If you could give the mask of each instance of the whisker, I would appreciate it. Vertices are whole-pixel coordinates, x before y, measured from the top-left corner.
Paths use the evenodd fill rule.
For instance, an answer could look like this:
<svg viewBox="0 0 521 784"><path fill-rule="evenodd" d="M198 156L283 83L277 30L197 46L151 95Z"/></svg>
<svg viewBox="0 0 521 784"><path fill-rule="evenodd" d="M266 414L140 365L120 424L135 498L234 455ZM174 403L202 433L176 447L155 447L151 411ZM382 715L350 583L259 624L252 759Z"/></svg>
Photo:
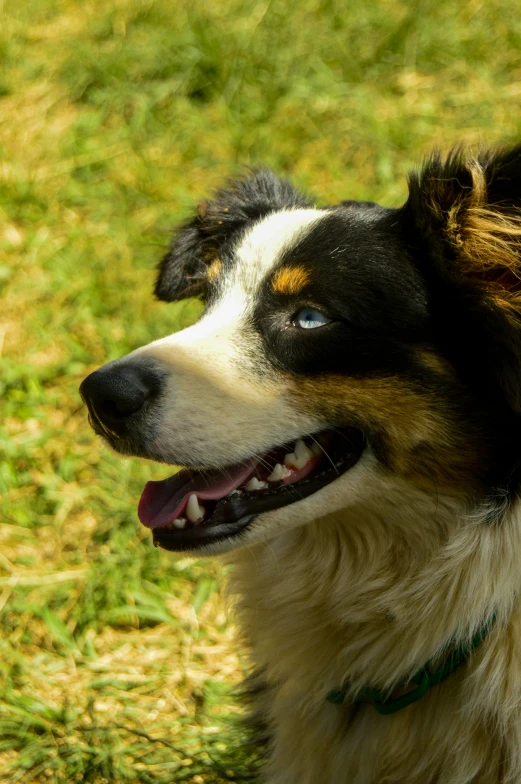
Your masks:
<svg viewBox="0 0 521 784"><path fill-rule="evenodd" d="M327 451L319 441L311 434L310 434L306 437L308 437L316 443L322 451L333 467L337 473L339 473L336 465L331 457Z"/></svg>
<svg viewBox="0 0 521 784"><path fill-rule="evenodd" d="M261 458L260 457L259 462L262 466L268 470L272 470L272 466L268 463L268 461L263 458Z"/></svg>

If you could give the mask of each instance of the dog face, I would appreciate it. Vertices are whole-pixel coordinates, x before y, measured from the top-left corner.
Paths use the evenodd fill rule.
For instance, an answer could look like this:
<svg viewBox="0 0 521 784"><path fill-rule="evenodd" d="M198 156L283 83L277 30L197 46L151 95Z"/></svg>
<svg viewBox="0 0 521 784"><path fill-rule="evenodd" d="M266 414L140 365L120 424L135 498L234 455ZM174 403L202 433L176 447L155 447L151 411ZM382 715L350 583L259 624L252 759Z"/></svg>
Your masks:
<svg viewBox="0 0 521 784"><path fill-rule="evenodd" d="M288 528L368 502L392 483L436 498L440 492L471 506L502 499L514 492L519 404L518 383L521 344L517 305L517 199L513 178L521 176L520 153L514 151L488 158L466 160L456 154L443 163L435 156L410 183L410 197L402 209L386 209L370 203L346 202L320 210L287 183L262 170L222 190L179 230L159 269L155 295L169 302L194 293L204 298L205 312L194 326L145 346L91 374L81 387L95 429L119 452L187 467L170 479L147 484L138 509L142 522L154 530L154 540L166 549L220 551L275 536Z"/></svg>

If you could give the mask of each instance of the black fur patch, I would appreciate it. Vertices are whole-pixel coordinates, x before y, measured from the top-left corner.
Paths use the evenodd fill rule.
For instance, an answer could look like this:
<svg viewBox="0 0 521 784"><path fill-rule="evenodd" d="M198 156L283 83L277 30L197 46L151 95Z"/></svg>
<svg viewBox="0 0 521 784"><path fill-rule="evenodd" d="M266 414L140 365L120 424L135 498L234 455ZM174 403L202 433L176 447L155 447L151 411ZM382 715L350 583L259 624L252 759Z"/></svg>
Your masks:
<svg viewBox="0 0 521 784"><path fill-rule="evenodd" d="M265 282L255 310L254 322L264 339L267 357L280 368L296 374L336 373L349 376L367 373L393 373L405 371L411 364L415 346L430 344L432 337L428 306L428 292L422 277L411 262L402 238L396 210L377 210L363 205L356 208L331 211L297 244L283 254L278 267L297 265L309 272L310 282L298 296L273 293L269 279ZM313 306L332 319L332 323L313 330L299 329L292 324L293 315L304 306Z"/></svg>

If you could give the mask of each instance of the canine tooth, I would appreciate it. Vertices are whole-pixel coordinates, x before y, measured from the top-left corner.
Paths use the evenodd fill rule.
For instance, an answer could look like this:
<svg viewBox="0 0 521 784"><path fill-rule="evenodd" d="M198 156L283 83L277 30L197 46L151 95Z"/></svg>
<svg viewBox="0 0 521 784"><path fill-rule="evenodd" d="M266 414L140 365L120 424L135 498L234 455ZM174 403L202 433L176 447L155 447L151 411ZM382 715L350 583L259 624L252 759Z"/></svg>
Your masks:
<svg viewBox="0 0 521 784"><path fill-rule="evenodd" d="M187 520L184 518L176 518L170 523L168 527L169 527L173 526L179 529L183 529L186 525Z"/></svg>
<svg viewBox="0 0 521 784"><path fill-rule="evenodd" d="M318 442L314 442L310 447L311 451L314 456L319 456L323 454L323 450Z"/></svg>
<svg viewBox="0 0 521 784"><path fill-rule="evenodd" d="M295 445L295 454L299 463L299 468L304 466L313 456L313 452L308 447L302 439L298 439Z"/></svg>
<svg viewBox="0 0 521 784"><path fill-rule="evenodd" d="M195 523L201 520L204 516L204 508L199 505L197 495L192 493L189 498L188 503L186 509L186 516L191 522Z"/></svg>
<svg viewBox="0 0 521 784"><path fill-rule="evenodd" d="M291 472L284 466L279 463L277 463L273 469L272 473L267 478L269 482L279 481L289 476Z"/></svg>
<svg viewBox="0 0 521 784"><path fill-rule="evenodd" d="M249 481L245 487L246 491L253 491L262 489L266 487L266 482L260 481L256 477L252 477Z"/></svg>

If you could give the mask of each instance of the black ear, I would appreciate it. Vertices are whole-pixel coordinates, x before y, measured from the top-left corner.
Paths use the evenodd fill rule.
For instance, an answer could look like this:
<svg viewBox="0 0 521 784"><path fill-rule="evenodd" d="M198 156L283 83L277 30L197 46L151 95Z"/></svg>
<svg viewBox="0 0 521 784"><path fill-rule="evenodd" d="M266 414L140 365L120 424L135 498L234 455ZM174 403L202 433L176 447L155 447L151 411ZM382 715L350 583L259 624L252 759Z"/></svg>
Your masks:
<svg viewBox="0 0 521 784"><path fill-rule="evenodd" d="M419 264L430 278L433 295L432 309L447 352L458 353L459 367L465 366L478 382L487 384L490 391L496 385L507 404L517 413L521 413L521 145L511 149L471 156L458 149L444 159L437 153L427 162L421 172L410 177L410 196L403 209L404 225L407 236L416 236L420 243Z"/></svg>
<svg viewBox="0 0 521 784"><path fill-rule="evenodd" d="M279 178L266 168L251 171L245 178L231 181L209 200L198 205L196 215L183 224L176 232L169 249L159 265L154 293L159 300L172 301L189 296L196 296L204 291L209 267L235 236L250 224L275 211L300 207L309 207L313 203L285 179Z"/></svg>

